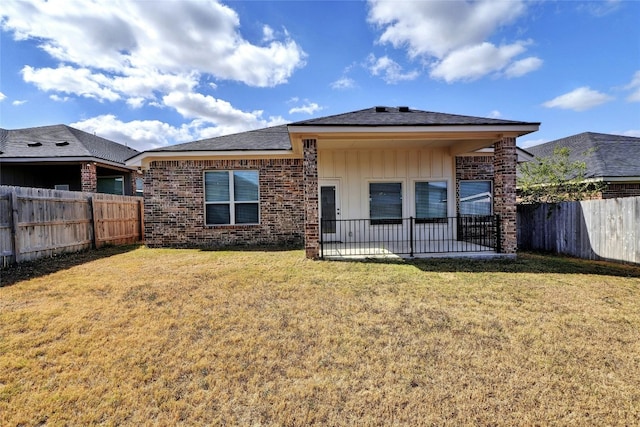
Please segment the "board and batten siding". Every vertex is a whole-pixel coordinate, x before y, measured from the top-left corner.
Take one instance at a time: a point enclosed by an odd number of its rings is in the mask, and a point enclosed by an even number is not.
[[[403,217],[415,216],[413,185],[415,181],[426,180],[447,181],[448,197],[448,216],[455,216],[455,162],[448,149],[428,149],[319,149],[318,154],[318,180],[338,180],[340,185],[341,219],[367,219],[369,215],[369,201],[368,186],[369,182],[401,182],[403,189]]]

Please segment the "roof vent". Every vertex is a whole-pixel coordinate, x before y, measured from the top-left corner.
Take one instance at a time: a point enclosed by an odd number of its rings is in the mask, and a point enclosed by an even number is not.
[[[387,112],[387,108],[383,106],[376,106],[375,109],[376,112]]]
[[[66,141],[63,141],[55,143],[56,146],[60,147],[69,145],[70,144]]]
[[[37,147],[42,146],[42,143],[38,142],[33,142],[35,143],[28,143],[27,145],[30,147]]]
[[[408,106],[399,106],[398,108],[399,112],[408,112],[410,111]]]

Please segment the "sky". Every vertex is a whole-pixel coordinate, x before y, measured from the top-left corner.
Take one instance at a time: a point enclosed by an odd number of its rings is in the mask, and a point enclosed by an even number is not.
[[[212,0],[78,0],[20,1],[4,0],[0,6],[0,128],[9,129],[64,124],[143,150],[378,106],[407,106],[420,110],[541,123],[540,131],[518,138],[519,147],[526,147],[587,131],[640,137],[640,1],[521,1],[517,0],[435,1],[243,1],[219,2]]]

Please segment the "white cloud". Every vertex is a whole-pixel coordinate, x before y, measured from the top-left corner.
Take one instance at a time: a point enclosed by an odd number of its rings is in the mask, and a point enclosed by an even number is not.
[[[236,12],[229,7],[212,0],[176,2],[156,2],[151,8],[147,3],[122,0],[95,0],[89,8],[82,0],[51,0],[47,2],[36,1],[3,3],[2,24],[4,31],[12,31],[17,39],[39,39],[43,49],[56,59],[79,68],[87,68],[118,73],[132,69],[145,71],[158,70],[162,74],[184,74],[194,70],[221,78],[239,81],[251,86],[266,87],[284,83],[297,68],[304,66],[305,54],[301,47],[286,34],[283,40],[270,40],[263,45],[254,45],[243,38],[240,32],[240,21]]]
[[[276,32],[268,24],[262,27],[263,39],[257,43],[251,43],[242,36],[239,16],[233,9],[214,0],[162,2],[155,2],[151,8],[148,3],[123,0],[94,0],[88,8],[83,0],[50,0],[46,2],[32,0],[16,2],[5,2],[0,13],[0,26],[19,40],[37,40],[39,47],[60,63],[57,67],[39,68],[27,63],[22,70],[22,79],[49,93],[52,100],[63,102],[74,96],[89,98],[102,102],[125,102],[130,108],[140,108],[145,105],[161,108],[171,107],[184,117],[193,120],[186,131],[166,128],[167,124],[153,121],[130,122],[123,124],[112,116],[100,116],[99,123],[116,133],[121,125],[129,134],[133,122],[154,131],[167,132],[166,141],[178,141],[177,135],[218,135],[284,123],[282,116],[264,118],[262,111],[246,112],[236,109],[226,101],[197,93],[199,87],[217,88],[216,80],[234,80],[250,86],[269,87],[285,83],[297,69],[305,66],[306,54],[285,29]],[[149,146],[161,136],[138,139]]]
[[[263,29],[263,42],[268,42],[274,40],[275,36],[274,34],[274,30],[269,26],[264,24]]]
[[[530,140],[518,141],[518,145],[519,147],[524,149],[544,143],[548,142],[548,140],[544,139],[537,139],[533,140]]]
[[[5,94],[1,92],[0,93],[0,102],[7,98]]]
[[[175,109],[184,117],[199,120],[204,123],[215,125],[215,136],[278,125],[287,123],[282,117],[278,116],[265,119],[262,117],[263,111],[245,112],[234,108],[229,102],[215,98],[211,96],[194,93],[173,92],[163,97],[163,103]]]
[[[355,82],[356,81],[351,78],[347,77],[341,77],[341,78],[331,83],[330,86],[333,89],[350,89],[354,87],[355,87]]]
[[[566,109],[580,112],[590,109],[610,101],[614,98],[605,94],[591,89],[585,86],[586,87],[581,87],[570,92],[559,96],[542,104],[544,107]]]
[[[89,69],[83,68],[75,68],[68,66],[63,66],[55,69],[49,68],[45,68],[35,69],[27,65],[21,71],[24,81],[35,84],[38,88],[44,91],[53,91],[70,94],[75,94],[83,97],[92,98],[102,101],[106,100],[113,101],[120,99],[120,95],[108,87],[109,78],[102,74],[94,74]]]
[[[292,108],[289,110],[289,114],[291,114],[302,113],[311,115],[316,112],[321,110],[324,108],[320,107],[317,103],[307,103],[307,104],[300,107],[296,107]]]
[[[522,76],[540,67],[542,60],[534,57],[519,60],[515,57],[524,53],[529,42],[516,41],[511,43],[504,43],[498,47],[488,41],[489,37],[502,27],[512,24],[525,13],[526,7],[524,1],[495,1],[491,0],[467,1],[435,1],[395,2],[383,0],[369,0],[369,8],[368,21],[378,27],[382,32],[377,42],[384,44],[390,44],[399,49],[406,49],[410,58],[420,58],[431,67],[431,76],[451,82],[458,80],[470,81],[500,71],[509,78]]]
[[[27,100],[14,100],[12,103],[13,106],[19,106],[23,105],[27,103]]]
[[[67,96],[62,97],[57,95],[58,94],[53,94],[49,96],[50,99],[57,102],[66,102],[70,100],[71,99]]]
[[[128,122],[122,122],[113,115],[109,114],[99,116],[85,120],[70,124],[70,126],[83,130],[128,146],[141,151],[168,145],[178,142],[185,142],[196,139],[197,135],[195,135],[189,125],[185,124],[178,128],[157,120],[136,120]]]
[[[420,73],[415,70],[404,73],[402,67],[396,62],[387,56],[377,58],[371,53],[367,59],[368,63],[368,69],[371,74],[375,76],[381,76],[384,81],[390,84],[394,84],[406,80],[413,80],[418,77]]]
[[[205,120],[195,119],[178,127],[156,120],[135,120],[127,122],[122,121],[112,114],[107,114],[69,124],[71,126],[86,131],[142,151],[174,144],[208,138],[236,132],[240,132],[249,129],[240,127],[235,128],[227,126],[217,126]],[[271,118],[269,122],[257,127],[273,126],[286,123],[282,118]]]
[[[632,92],[627,98],[627,102],[640,102],[640,70],[634,74],[631,82],[625,87],[626,90],[630,90]]]
[[[500,118],[502,116],[501,112],[497,110],[494,110],[489,113],[489,117],[494,118]]]
[[[135,97],[133,98],[128,98],[126,102],[131,108],[136,109],[143,107],[145,103],[145,99],[141,97]]]
[[[605,0],[607,1],[588,2],[579,5],[577,9],[586,9],[587,12],[597,17],[602,17],[611,13],[617,10],[621,4],[621,0]]]
[[[519,42],[509,45],[505,45],[497,47],[490,43],[486,42],[481,44],[459,49],[446,56],[445,59],[435,65],[430,74],[433,78],[441,78],[448,82],[452,82],[457,80],[472,81],[491,73],[497,72],[509,66],[514,57],[525,51],[525,42]]]
[[[640,129],[636,129],[634,130],[630,130],[624,131],[620,133],[615,133],[614,131],[614,134],[620,134],[626,136],[636,137],[640,138]]]
[[[513,62],[508,67],[505,71],[505,76],[509,78],[513,78],[522,76],[528,73],[536,70],[542,66],[543,62],[540,58],[534,57],[529,57],[524,59]]]
[[[381,0],[370,0],[369,21],[385,29],[379,40],[383,43],[390,43],[397,48],[408,47],[408,51],[411,56],[427,55],[441,58],[453,50],[478,44],[483,41],[501,26],[511,23],[524,13],[525,7],[523,1],[500,1],[482,0],[474,2],[459,1],[396,2]]]

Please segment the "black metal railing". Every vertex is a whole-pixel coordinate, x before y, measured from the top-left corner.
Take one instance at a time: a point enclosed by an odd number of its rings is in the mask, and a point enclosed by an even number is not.
[[[462,216],[443,218],[402,218],[386,220],[355,219],[337,220],[320,220],[320,256],[340,257],[345,256],[377,256],[389,254],[414,256],[418,254],[474,252],[501,252],[500,241],[500,221],[497,215],[489,216]]]

